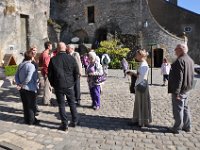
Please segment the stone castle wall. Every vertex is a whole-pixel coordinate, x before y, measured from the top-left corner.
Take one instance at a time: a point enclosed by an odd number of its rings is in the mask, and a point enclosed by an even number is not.
[[[19,53],[22,53],[28,49],[23,46],[22,46],[25,41],[21,38],[22,36],[21,25],[22,27],[21,17],[19,17],[23,15],[27,17],[28,17],[27,22],[28,26],[27,31],[27,39],[28,43],[27,47],[31,46],[32,45],[36,45],[40,51],[44,49],[43,46],[44,40],[45,42],[48,38],[47,29],[47,21],[49,17],[49,13],[50,1],[48,0],[42,1],[44,0],[1,0],[0,5],[0,35],[1,41],[0,45],[1,61],[3,58],[4,54],[12,54],[16,57],[17,63],[21,62],[23,56]]]
[[[178,43],[182,43],[183,40],[168,32],[161,26],[159,24],[154,18],[148,6],[148,1],[146,0],[137,1],[129,0],[111,0],[81,1],[79,2],[71,0],[66,1],[62,5],[51,0],[51,14],[51,18],[60,22],[65,22],[68,26],[66,30],[61,33],[61,40],[68,42],[71,37],[76,36],[72,34],[79,30],[84,30],[89,37],[91,43],[93,38],[94,40],[96,31],[100,28],[106,28],[109,33],[113,33],[114,29],[118,32],[123,35],[129,34],[138,37],[138,44],[150,51],[150,44],[155,43],[154,48],[163,47],[167,50],[169,55],[173,58],[174,56],[173,50]],[[95,6],[95,23],[88,24],[87,15],[87,6]],[[148,22],[148,27],[144,27],[145,22]]]
[[[200,15],[182,8],[172,4],[164,0],[148,0],[149,2],[149,7],[154,17],[162,27],[163,27],[170,32],[173,33],[178,36],[181,36],[187,26],[191,28],[191,32],[186,32],[186,36],[188,37],[188,42],[189,52],[188,52],[193,59],[194,59],[196,63],[200,64],[200,52],[199,54],[200,46],[200,35],[199,37],[200,29]]]

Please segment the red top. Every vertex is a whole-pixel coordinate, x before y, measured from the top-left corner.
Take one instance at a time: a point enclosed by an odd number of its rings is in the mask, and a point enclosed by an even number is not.
[[[58,52],[58,50],[56,48],[53,52],[53,56],[56,56]]]
[[[42,68],[41,72],[44,77],[47,76],[48,72],[48,67],[50,60],[51,56],[50,58],[49,51],[48,50],[44,50],[40,57],[40,61],[43,61],[41,62],[42,64]]]

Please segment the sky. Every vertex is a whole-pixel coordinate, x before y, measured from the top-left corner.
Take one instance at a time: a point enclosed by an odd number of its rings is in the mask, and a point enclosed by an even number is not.
[[[189,10],[197,13],[200,14],[200,0],[178,0],[178,4],[179,6]]]

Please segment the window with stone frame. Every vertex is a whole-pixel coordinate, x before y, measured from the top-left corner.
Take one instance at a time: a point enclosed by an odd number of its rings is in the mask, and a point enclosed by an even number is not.
[[[88,21],[88,23],[95,23],[95,7],[94,6],[90,6],[88,7],[87,7]]]

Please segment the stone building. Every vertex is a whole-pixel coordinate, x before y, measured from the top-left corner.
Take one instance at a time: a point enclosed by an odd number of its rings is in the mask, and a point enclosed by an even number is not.
[[[21,62],[22,58],[21,54],[25,51],[32,45],[36,45],[40,51],[44,49],[43,45],[44,41],[48,40],[47,25],[47,21],[49,17],[50,0],[1,0],[0,3],[0,62],[2,62],[2,60],[5,54],[12,54],[15,56],[17,63]]]
[[[92,0],[51,0],[51,7],[50,16],[52,20],[56,22],[61,26],[59,34],[59,39],[67,43],[74,37],[79,37],[84,43],[106,40],[109,35],[118,36],[123,41],[128,41],[136,45],[140,45],[150,51],[152,50],[153,66],[158,67],[161,65],[163,57],[167,57],[172,60],[174,59],[174,49],[177,44],[185,42],[181,35],[185,30],[188,37],[188,41],[190,52],[189,52],[196,63],[200,63],[199,54],[200,44],[199,46],[200,40],[198,35],[199,31],[198,27],[199,27],[200,16],[177,6],[177,0],[168,0],[170,1],[162,0]],[[192,31],[189,31],[190,27],[192,27]]]

